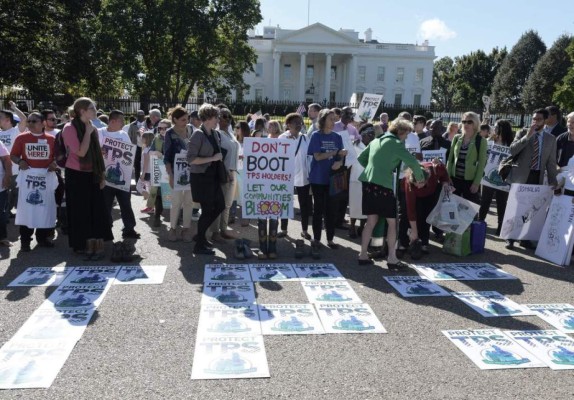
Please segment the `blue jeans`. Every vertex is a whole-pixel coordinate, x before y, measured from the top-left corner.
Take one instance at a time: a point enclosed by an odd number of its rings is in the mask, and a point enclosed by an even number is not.
[[[5,190],[0,193],[0,240],[3,240],[7,238],[7,234],[8,212],[8,196],[9,190]]]

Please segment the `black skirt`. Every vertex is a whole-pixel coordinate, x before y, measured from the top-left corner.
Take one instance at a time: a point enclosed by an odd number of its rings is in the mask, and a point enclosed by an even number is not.
[[[397,205],[396,199],[392,190],[373,183],[363,182],[362,185],[363,196],[362,201],[362,213],[365,215],[378,215],[385,218],[396,218],[397,214]]]

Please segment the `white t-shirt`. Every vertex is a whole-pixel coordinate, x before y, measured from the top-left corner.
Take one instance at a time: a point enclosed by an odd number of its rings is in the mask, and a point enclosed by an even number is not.
[[[23,225],[33,229],[38,228],[53,228],[56,223],[56,208],[55,191],[58,185],[58,180],[55,172],[49,172],[45,169],[41,168],[32,168],[21,171],[16,180],[19,192],[15,225]]]
[[[119,140],[123,142],[130,143],[131,143],[131,141],[126,131],[121,130],[119,131],[111,132],[106,128],[100,128],[99,130],[98,128],[98,133],[100,144],[100,146],[102,146],[105,138],[107,137],[115,140]]]
[[[407,151],[413,155],[418,154],[416,153],[421,153],[421,148],[419,139],[417,134],[413,132],[412,132],[410,133],[409,133],[404,143],[407,150]],[[401,166],[400,174],[399,179],[402,179],[404,176],[404,172],[407,168],[404,163]]]
[[[298,138],[294,139],[289,131],[288,131],[277,137],[280,139],[290,139],[294,140],[298,143],[295,148],[299,147],[295,156],[294,187],[301,187],[305,186],[309,184],[308,178],[309,172],[309,165],[307,153],[309,143],[309,139],[305,134],[301,134]]]
[[[5,174],[5,170],[4,165],[0,159],[0,192],[7,190],[2,186],[2,182],[4,178]],[[4,144],[0,141],[0,157],[2,157],[9,156],[9,152]]]
[[[21,133],[17,126],[7,130],[0,131],[0,140],[6,147],[9,153],[10,153],[13,144],[17,136]],[[18,165],[12,163],[12,174],[17,175],[19,171]]]
[[[55,129],[53,130],[44,130],[45,133],[51,135],[55,137],[60,131],[59,129]]]

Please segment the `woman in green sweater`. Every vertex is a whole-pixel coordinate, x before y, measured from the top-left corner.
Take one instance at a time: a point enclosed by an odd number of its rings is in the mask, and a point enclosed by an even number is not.
[[[371,238],[373,229],[381,217],[386,219],[388,225],[387,238],[389,251],[387,261],[388,269],[397,270],[408,268],[407,264],[398,260],[395,250],[397,232],[396,225],[396,215],[397,211],[396,200],[393,190],[394,185],[393,174],[402,162],[412,169],[417,185],[424,185],[424,179],[423,170],[415,157],[408,152],[404,145],[404,141],[409,133],[413,131],[413,125],[407,120],[399,118],[392,122],[387,133],[371,142],[358,158],[359,162],[365,169],[358,179],[363,183],[363,198],[362,202],[363,214],[367,216],[367,221],[363,230],[361,251],[358,262],[361,266],[374,263],[368,257],[367,251],[369,242]]]

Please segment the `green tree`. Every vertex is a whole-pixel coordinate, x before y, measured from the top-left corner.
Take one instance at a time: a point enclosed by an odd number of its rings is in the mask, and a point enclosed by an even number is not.
[[[201,88],[216,88],[218,93],[229,93],[230,88],[243,87],[243,73],[251,68],[256,60],[255,52],[248,43],[247,31],[262,20],[258,0],[227,1],[223,0],[103,0],[99,19],[101,27],[97,48],[111,52],[107,58],[115,60],[124,80],[133,84],[133,90],[146,98],[153,95],[164,107],[185,103],[196,85]]]
[[[495,77],[492,89],[492,98],[494,107],[499,108],[508,108],[518,111],[524,111],[522,100],[522,93],[524,86],[533,70],[540,57],[545,53],[546,47],[536,31],[531,30],[524,33],[505,58]]]
[[[570,110],[574,109],[574,38],[567,47],[566,52],[570,59],[571,65],[568,70],[561,82],[557,86],[553,96],[553,101],[562,108]]]
[[[568,56],[566,50],[572,41],[572,37],[568,35],[563,35],[558,38],[550,49],[540,58],[525,85],[522,94],[523,104],[526,111],[530,112],[537,108],[547,106],[551,104],[556,85],[562,80],[572,65],[572,61]]]
[[[455,89],[454,88],[454,62],[452,58],[448,57],[443,57],[435,62],[433,71],[432,92],[432,102],[437,106],[444,110],[448,110],[452,108]]]

